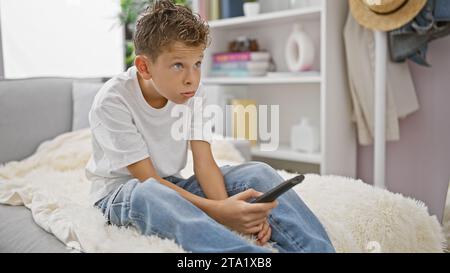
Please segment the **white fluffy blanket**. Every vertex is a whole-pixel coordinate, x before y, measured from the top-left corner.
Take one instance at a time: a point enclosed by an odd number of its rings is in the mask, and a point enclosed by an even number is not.
[[[443,226],[445,234],[447,241],[447,248],[446,252],[449,252],[450,254],[450,185],[449,185],[446,202],[444,213],[443,222]]]
[[[155,236],[143,236],[132,228],[121,228],[107,225],[99,210],[91,207],[88,201],[89,183],[84,174],[84,167],[91,153],[90,136],[89,130],[82,130],[61,135],[40,145],[36,153],[32,156],[20,162],[12,162],[0,167],[0,203],[14,205],[24,205],[31,210],[35,222],[74,250],[86,252],[185,252],[182,248],[172,241],[159,238]],[[437,218],[429,215],[423,203],[373,187],[358,180],[343,177],[308,174],[304,182],[294,188],[324,225],[335,247],[338,252],[442,252],[445,246],[445,238]],[[213,152],[219,164],[239,164],[243,159],[228,141],[215,141],[212,146]],[[192,174],[192,158],[189,157],[188,163],[182,174],[187,176]],[[279,171],[283,177],[288,178],[295,174]]]

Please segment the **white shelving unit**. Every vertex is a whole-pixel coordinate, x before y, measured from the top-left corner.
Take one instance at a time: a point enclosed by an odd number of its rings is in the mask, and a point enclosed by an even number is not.
[[[304,19],[319,19],[321,14],[322,7],[312,7],[301,9],[297,9],[275,12],[267,13],[252,17],[237,17],[213,21],[209,21],[209,26],[213,29],[231,29],[245,27],[261,27],[267,25],[285,23],[289,23],[296,19],[300,16]]]
[[[348,10],[347,1],[323,1],[317,6],[300,9],[270,12],[251,17],[241,17],[218,20],[209,22],[211,32],[212,42],[206,53],[203,68],[203,84],[212,86],[224,93],[236,98],[254,99],[259,105],[280,105],[280,145],[276,151],[269,152],[261,151],[257,145],[251,149],[254,156],[320,165],[320,174],[332,174],[356,177],[356,140],[355,131],[351,118],[351,103],[348,89],[344,48],[342,34]],[[312,70],[321,71],[316,73],[307,73],[294,77],[276,76],[235,78],[219,77],[208,77],[212,62],[211,57],[213,53],[226,51],[229,42],[239,36],[245,36],[257,39],[261,49],[267,50],[271,53],[277,67],[277,71],[284,72],[288,71],[284,55],[285,44],[294,24],[299,22],[316,44],[316,59]],[[320,151],[316,153],[303,153],[292,150],[289,145],[291,127],[300,121],[300,117],[306,117],[320,130]]]
[[[313,83],[320,83],[322,80],[320,74],[315,76],[308,76],[286,77],[239,77],[235,78],[225,77],[213,77],[204,79],[203,82],[204,84],[233,85],[239,85],[246,84],[251,85],[251,84],[255,85],[266,84],[290,84]]]
[[[253,147],[251,152],[255,156],[271,158],[283,160],[286,160],[300,162],[315,164],[321,164],[322,159],[320,153],[304,153],[293,151],[290,147],[285,145],[282,145],[275,151],[266,152],[268,151],[262,151],[259,146]]]

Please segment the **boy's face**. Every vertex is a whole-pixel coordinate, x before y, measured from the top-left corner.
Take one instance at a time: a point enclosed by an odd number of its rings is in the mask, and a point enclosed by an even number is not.
[[[169,50],[164,50],[153,63],[148,57],[149,65],[148,69],[149,75],[153,82],[153,86],[158,94],[175,103],[180,104],[186,102],[189,98],[193,97],[199,86],[201,74],[201,63],[203,58],[204,46],[194,47],[186,45],[180,42],[175,42],[170,48]]]

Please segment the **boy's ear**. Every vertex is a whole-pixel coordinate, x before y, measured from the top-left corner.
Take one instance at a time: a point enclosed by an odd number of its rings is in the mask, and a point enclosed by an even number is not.
[[[137,55],[135,58],[135,59],[134,63],[142,78],[146,80],[150,80],[152,78],[150,66],[151,66],[151,64],[150,59],[143,55]]]

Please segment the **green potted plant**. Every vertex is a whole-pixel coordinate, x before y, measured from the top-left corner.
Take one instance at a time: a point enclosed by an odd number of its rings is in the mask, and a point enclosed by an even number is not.
[[[125,51],[124,49],[126,69],[134,65],[134,61],[135,53],[133,39],[135,30],[135,26],[138,16],[144,11],[146,7],[153,4],[156,0],[121,0],[121,11],[119,15],[120,24],[124,27],[125,31]],[[187,0],[176,0],[172,1],[179,5],[187,5]]]
[[[260,13],[260,3],[257,1],[259,0],[245,0],[243,7],[244,15],[247,16],[254,16]]]
[[[118,16],[120,23],[124,28],[124,36],[125,40],[124,43],[125,48],[124,51],[124,61],[127,69],[134,65],[134,57],[135,57],[133,40],[135,28],[135,24],[138,17],[141,12],[143,12],[147,5],[151,5],[155,0],[121,0],[121,11]]]

